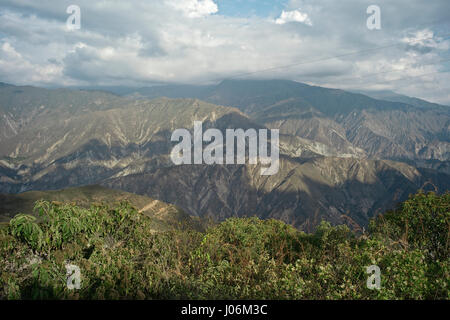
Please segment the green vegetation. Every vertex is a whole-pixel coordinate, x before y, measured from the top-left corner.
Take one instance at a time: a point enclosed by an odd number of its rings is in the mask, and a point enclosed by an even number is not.
[[[164,231],[155,232],[152,228],[152,217],[143,214],[127,202],[121,202],[114,206],[93,205],[89,208],[82,208],[69,204],[38,201],[35,207],[39,217],[19,214],[0,230],[0,298],[7,299],[285,299],[449,299],[450,264],[449,249],[450,217],[450,194],[418,193],[394,210],[372,221],[368,233],[356,234],[344,226],[333,227],[324,221],[313,234],[303,233],[279,221],[253,218],[234,218],[213,226],[204,233],[182,224]],[[66,283],[66,263],[74,264],[81,269],[81,290],[68,290]],[[375,264],[381,268],[381,290],[369,290],[366,286],[366,267]]]

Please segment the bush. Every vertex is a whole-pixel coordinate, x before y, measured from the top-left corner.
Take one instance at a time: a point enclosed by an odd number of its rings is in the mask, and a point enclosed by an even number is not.
[[[85,209],[71,205],[41,201],[36,204],[37,217],[20,214],[10,221],[9,227],[0,230],[0,298],[5,299],[253,299],[449,299],[450,260],[448,253],[449,213],[450,194],[441,195],[418,193],[392,211],[371,221],[369,234],[357,235],[344,226],[332,226],[326,222],[321,223],[313,234],[306,234],[277,220],[262,220],[255,218],[232,218],[211,227],[204,233],[181,226],[155,231],[152,219],[139,213],[130,203],[122,202],[111,208],[100,205]],[[66,263],[77,265],[81,271],[81,290],[71,290],[66,287]],[[366,286],[366,266],[377,264],[381,272],[381,290],[369,290]]]
[[[449,247],[450,221],[450,193],[439,196],[432,192],[426,193],[419,192],[418,194],[412,196],[406,201],[399,205],[397,209],[379,217],[371,222],[370,227],[372,233],[397,241],[410,248],[416,248],[420,250],[424,250],[429,254],[431,259],[437,258],[440,259],[448,258]]]

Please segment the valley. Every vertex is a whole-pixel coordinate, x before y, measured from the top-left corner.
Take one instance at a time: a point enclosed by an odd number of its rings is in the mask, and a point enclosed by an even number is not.
[[[216,86],[168,86],[144,88],[120,96],[108,92],[61,89],[54,90],[6,85],[0,86],[0,193],[15,194],[33,190],[52,190],[97,184],[161,200],[178,206],[190,215],[220,221],[230,217],[254,216],[279,219],[305,231],[313,230],[323,219],[338,224],[345,223],[357,229],[365,228],[371,218],[405,200],[411,194],[422,188],[444,192],[450,189],[450,109],[446,106],[378,100],[362,94],[312,86],[296,82],[276,80],[271,81],[227,80]],[[280,168],[277,174],[265,177],[259,175],[261,165],[174,165],[170,159],[170,151],[174,145],[170,140],[173,130],[186,128],[193,133],[194,121],[203,121],[204,130],[215,127],[225,135],[226,129],[280,129]]]

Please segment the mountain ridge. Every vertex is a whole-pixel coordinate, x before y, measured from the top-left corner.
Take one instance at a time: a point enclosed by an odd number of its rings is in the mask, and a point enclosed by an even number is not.
[[[124,97],[96,91],[42,89],[31,87],[0,87],[0,121],[3,125],[0,134],[0,193],[19,193],[30,190],[46,190],[97,184],[145,195],[178,205],[191,215],[224,219],[231,216],[252,215],[277,218],[301,228],[312,229],[323,217],[338,225],[347,215],[363,227],[369,218],[392,207],[429,181],[441,191],[449,190],[450,116],[439,109],[426,110],[396,102],[387,103],[361,95],[286,81],[258,82],[223,82],[219,94],[211,95],[209,103],[198,98],[174,98],[160,97],[152,100]],[[174,166],[168,157],[173,144],[169,139],[174,129],[184,128],[192,130],[193,121],[203,121],[204,128],[233,129],[280,129],[281,168],[278,175],[265,178],[256,175],[257,166]],[[379,110],[375,107],[379,104],[384,106]]]

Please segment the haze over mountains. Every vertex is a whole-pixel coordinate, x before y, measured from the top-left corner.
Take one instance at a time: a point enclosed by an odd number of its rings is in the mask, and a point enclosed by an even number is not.
[[[233,216],[256,215],[263,218],[277,218],[309,231],[323,219],[336,223],[346,223],[356,228],[365,226],[369,218],[388,209],[421,187],[436,188],[441,192],[450,189],[450,108],[409,97],[394,95],[377,96],[387,100],[377,99],[361,94],[313,86],[291,81],[277,80],[268,81],[228,80],[214,86],[161,86],[131,90],[122,96],[100,91],[84,91],[64,89],[51,90],[2,84],[0,90],[0,192],[6,193],[67,188],[71,186],[98,184],[152,197],[178,206],[191,215],[203,217],[207,216],[220,220]],[[173,144],[169,141],[172,131],[179,128],[192,128],[194,120],[202,120],[205,127],[242,129],[255,128],[280,129],[280,170],[275,176],[259,176],[259,166],[249,165],[194,165],[174,166],[168,157]]]

